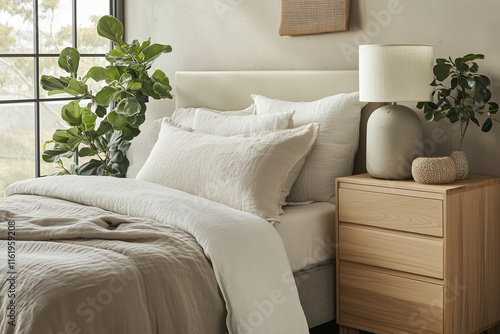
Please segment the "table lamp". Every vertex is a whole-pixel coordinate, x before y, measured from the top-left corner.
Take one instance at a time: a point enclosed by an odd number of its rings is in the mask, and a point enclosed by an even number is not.
[[[398,105],[397,102],[431,101],[432,97],[433,61],[433,45],[359,45],[359,91],[360,101],[367,102],[378,102],[391,103],[377,109],[370,115],[367,126],[366,167],[368,172],[372,177],[384,179],[411,179],[411,166],[413,159],[423,155],[423,129],[419,118],[413,110],[403,105]]]

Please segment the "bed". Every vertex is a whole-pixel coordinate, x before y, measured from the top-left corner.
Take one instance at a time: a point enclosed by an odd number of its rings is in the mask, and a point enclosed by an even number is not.
[[[259,94],[287,101],[314,101],[331,95],[358,91],[359,78],[357,70],[340,71],[222,71],[176,72],[176,108],[203,107],[218,110],[236,110],[243,109],[252,103],[251,94]],[[294,274],[303,308],[310,328],[335,319],[335,254],[332,248],[334,234],[335,204],[322,202],[309,205],[289,206],[284,208],[283,224],[274,225],[283,240]],[[365,173],[366,123],[371,112],[382,105],[378,103],[368,103],[361,111],[358,148],[355,156],[353,174]]]
[[[300,176],[312,154],[320,126],[313,124],[288,129],[291,117],[297,117],[297,109],[277,118],[288,137],[273,131],[260,135],[219,137],[191,131],[169,119],[161,121],[162,131],[152,155],[174,160],[167,164],[146,162],[137,179],[123,179],[72,176],[48,177],[16,183],[6,190],[7,198],[0,201],[1,262],[7,264],[8,279],[1,287],[1,297],[0,332],[5,333],[171,333],[306,333],[308,328],[334,319],[334,268],[333,225],[334,205],[326,201],[277,205],[277,196],[281,202],[292,169]],[[220,110],[245,110],[252,102],[250,93],[288,101],[311,101],[335,94],[356,92],[358,86],[357,71],[254,71],[250,72],[178,72],[175,79],[177,108],[202,107]],[[217,161],[179,164],[188,146],[191,157],[201,158],[207,154],[207,140],[212,150],[232,151],[223,161],[232,168],[217,177]],[[235,199],[240,176],[275,168],[278,177],[246,180],[243,184],[258,189],[243,200]],[[243,148],[262,147],[285,147],[275,155],[255,153],[256,162],[244,163],[237,159]],[[354,165],[354,172],[363,172],[364,126],[368,113],[377,106],[368,104],[361,112],[360,144]],[[166,187],[162,184],[167,178],[172,185],[186,184],[186,175],[196,175],[212,182],[212,187],[202,186],[193,178],[185,189]],[[185,138],[182,144],[170,144],[179,137]],[[309,236],[299,248],[300,235]],[[277,192],[267,190],[277,181]],[[241,211],[239,204],[250,208]],[[162,139],[169,145],[159,145]]]

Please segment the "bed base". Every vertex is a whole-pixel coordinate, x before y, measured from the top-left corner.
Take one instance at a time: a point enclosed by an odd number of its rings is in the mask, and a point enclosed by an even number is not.
[[[298,290],[300,301],[305,313],[309,328],[312,328],[335,319],[336,312],[335,293],[335,261],[330,261],[318,265],[310,269],[304,270],[294,273],[294,276]]]

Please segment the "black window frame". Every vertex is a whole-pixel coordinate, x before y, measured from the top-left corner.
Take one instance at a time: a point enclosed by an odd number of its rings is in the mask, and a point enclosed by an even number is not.
[[[39,39],[39,17],[38,9],[40,0],[33,0],[33,53],[0,53],[0,58],[33,58],[34,68],[33,76],[34,91],[33,89],[34,98],[30,99],[22,99],[0,100],[0,105],[6,104],[27,103],[34,103],[34,109],[35,165],[35,177],[41,177],[41,152],[40,129],[40,104],[44,102],[70,101],[76,99],[73,97],[55,98],[49,97],[44,98],[40,97],[40,70],[39,68],[40,58],[58,58],[60,54],[40,53]],[[110,15],[112,15],[124,23],[124,0],[109,0],[109,9]],[[77,0],[72,0],[72,47],[78,48],[77,41],[77,33],[78,29],[77,20]],[[82,53],[81,57],[104,57],[105,53],[93,54],[88,54]],[[78,155],[74,154],[75,163],[78,163]],[[114,46],[110,42],[110,49]]]

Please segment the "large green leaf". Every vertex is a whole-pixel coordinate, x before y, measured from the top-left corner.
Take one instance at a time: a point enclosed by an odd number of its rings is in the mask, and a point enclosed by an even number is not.
[[[52,76],[42,75],[40,82],[43,89],[50,92],[53,91],[57,91],[61,94],[66,86],[66,85],[63,80],[57,78]]]
[[[97,25],[97,31],[100,36],[107,38],[118,44],[122,43],[123,31],[123,24],[119,20],[114,17],[110,15],[107,15],[100,18]]]
[[[109,123],[113,126],[113,128],[117,130],[121,130],[125,128],[127,124],[127,118],[125,115],[117,113],[116,111],[113,111],[108,114],[108,119]]]
[[[69,80],[69,85],[63,90],[67,93],[76,96],[80,96],[85,95],[85,92],[86,88],[84,83],[74,78],[71,78],[70,82]]]
[[[462,59],[463,62],[473,61],[479,59],[484,59],[484,55],[482,54],[469,54],[465,56]]]
[[[69,73],[74,77],[77,77],[77,73],[79,65],[80,58],[80,54],[77,49],[71,47],[67,47],[61,51],[61,53],[59,56],[58,63],[59,67]]]
[[[118,88],[108,86],[102,88],[96,95],[96,101],[99,105],[107,107],[112,102],[117,100],[121,97],[122,91]]]
[[[78,150],[78,156],[81,157],[94,156],[95,154],[95,153],[91,148],[87,147],[83,147]]]
[[[95,159],[91,159],[89,162],[82,164],[79,168],[79,174],[82,175],[104,175],[105,171],[103,166],[102,165],[101,161]]]
[[[49,163],[53,163],[58,161],[63,158],[71,158],[73,155],[73,151],[71,150],[66,149],[62,148],[55,148],[55,149],[43,151],[42,156],[42,160]]]
[[[118,76],[115,76],[115,72],[113,72],[107,68],[105,68],[98,66],[93,66],[87,73],[83,79],[85,81],[89,78],[91,78],[98,82],[104,80],[108,83],[112,82],[114,80],[118,79]]]
[[[124,111],[124,114],[130,117],[131,116],[133,116],[137,114],[141,111],[141,106],[136,98],[132,97],[131,97],[126,100],[123,111]]]
[[[142,52],[144,55],[144,61],[148,61],[151,62],[158,58],[162,53],[168,53],[172,51],[172,47],[169,45],[156,44],[152,44],[145,48]]]
[[[488,119],[487,118],[483,124],[482,129],[483,132],[487,132],[491,130],[493,123],[492,124],[492,120],[493,119],[489,118]]]
[[[78,101],[73,101],[62,107],[61,114],[61,115],[64,121],[65,121],[71,126],[80,126],[81,124],[82,111],[78,103]]]
[[[433,67],[433,72],[436,77],[437,80],[439,81],[443,81],[447,79],[450,74],[450,71],[452,67],[452,65],[445,63],[439,63]]]

